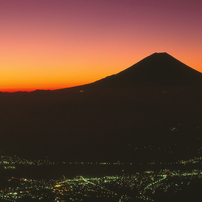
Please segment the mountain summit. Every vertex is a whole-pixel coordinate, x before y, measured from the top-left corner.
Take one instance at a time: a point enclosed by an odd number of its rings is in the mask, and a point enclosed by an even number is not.
[[[197,84],[202,82],[202,74],[199,72],[193,69],[166,53],[155,53],[147,57],[130,67],[124,70],[119,73],[105,78],[100,80],[93,83],[93,85],[98,86],[109,87],[107,86],[115,87],[137,85],[135,86],[155,85],[153,86],[164,85],[184,85]]]

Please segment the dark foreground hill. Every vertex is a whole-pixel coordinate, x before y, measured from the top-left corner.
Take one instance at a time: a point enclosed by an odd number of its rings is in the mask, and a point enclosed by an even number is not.
[[[131,67],[117,74],[87,85],[53,91],[37,91],[28,93],[24,92],[12,93],[0,93],[0,133],[1,137],[0,148],[6,153],[14,154],[31,158],[42,158],[46,156],[60,160],[81,161],[137,161],[168,160],[172,161],[176,159],[187,158],[200,154],[202,134],[202,83],[201,85],[202,78],[201,74],[165,53],[155,53],[139,62]]]

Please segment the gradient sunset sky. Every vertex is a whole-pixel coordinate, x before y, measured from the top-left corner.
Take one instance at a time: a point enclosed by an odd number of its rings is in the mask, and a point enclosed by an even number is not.
[[[0,0],[0,91],[15,91],[24,90],[29,91],[37,89],[55,89],[64,88],[89,83],[110,75],[117,73],[127,68],[147,56],[155,52],[166,52],[198,71],[202,72],[202,0],[86,0]]]

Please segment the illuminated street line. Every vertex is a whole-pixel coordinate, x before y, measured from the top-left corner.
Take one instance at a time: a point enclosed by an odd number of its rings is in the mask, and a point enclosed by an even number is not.
[[[167,175],[162,175],[163,178],[160,179],[154,182],[149,184],[149,185],[144,188],[147,189],[152,189],[149,187],[153,186],[153,185],[158,183],[162,181],[167,178]]]

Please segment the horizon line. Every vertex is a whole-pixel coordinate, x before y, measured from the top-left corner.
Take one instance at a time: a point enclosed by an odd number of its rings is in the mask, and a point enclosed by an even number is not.
[[[105,78],[112,75],[108,75],[108,76],[106,76],[102,78],[95,81],[90,81],[86,83],[82,83],[74,85],[68,86],[68,85],[63,87],[63,86],[57,88],[53,87],[49,88],[32,88],[34,87],[28,88],[14,88],[0,89],[0,93],[21,93],[19,92],[24,93],[22,92],[26,93],[38,91],[51,91],[65,89],[76,87],[82,86],[83,85],[87,85],[95,82]],[[179,59],[177,59],[168,53],[166,52],[153,52],[153,53],[145,57],[139,61],[138,61],[132,65],[132,66],[134,65],[148,57],[156,54],[166,54],[176,59],[177,60]],[[202,72],[199,71],[185,64],[185,65],[198,72],[202,74]],[[119,73],[127,69],[127,68],[123,70],[119,72],[117,73]],[[180,61],[180,62],[184,64],[184,63]],[[132,67],[131,66],[129,67],[128,68]]]

